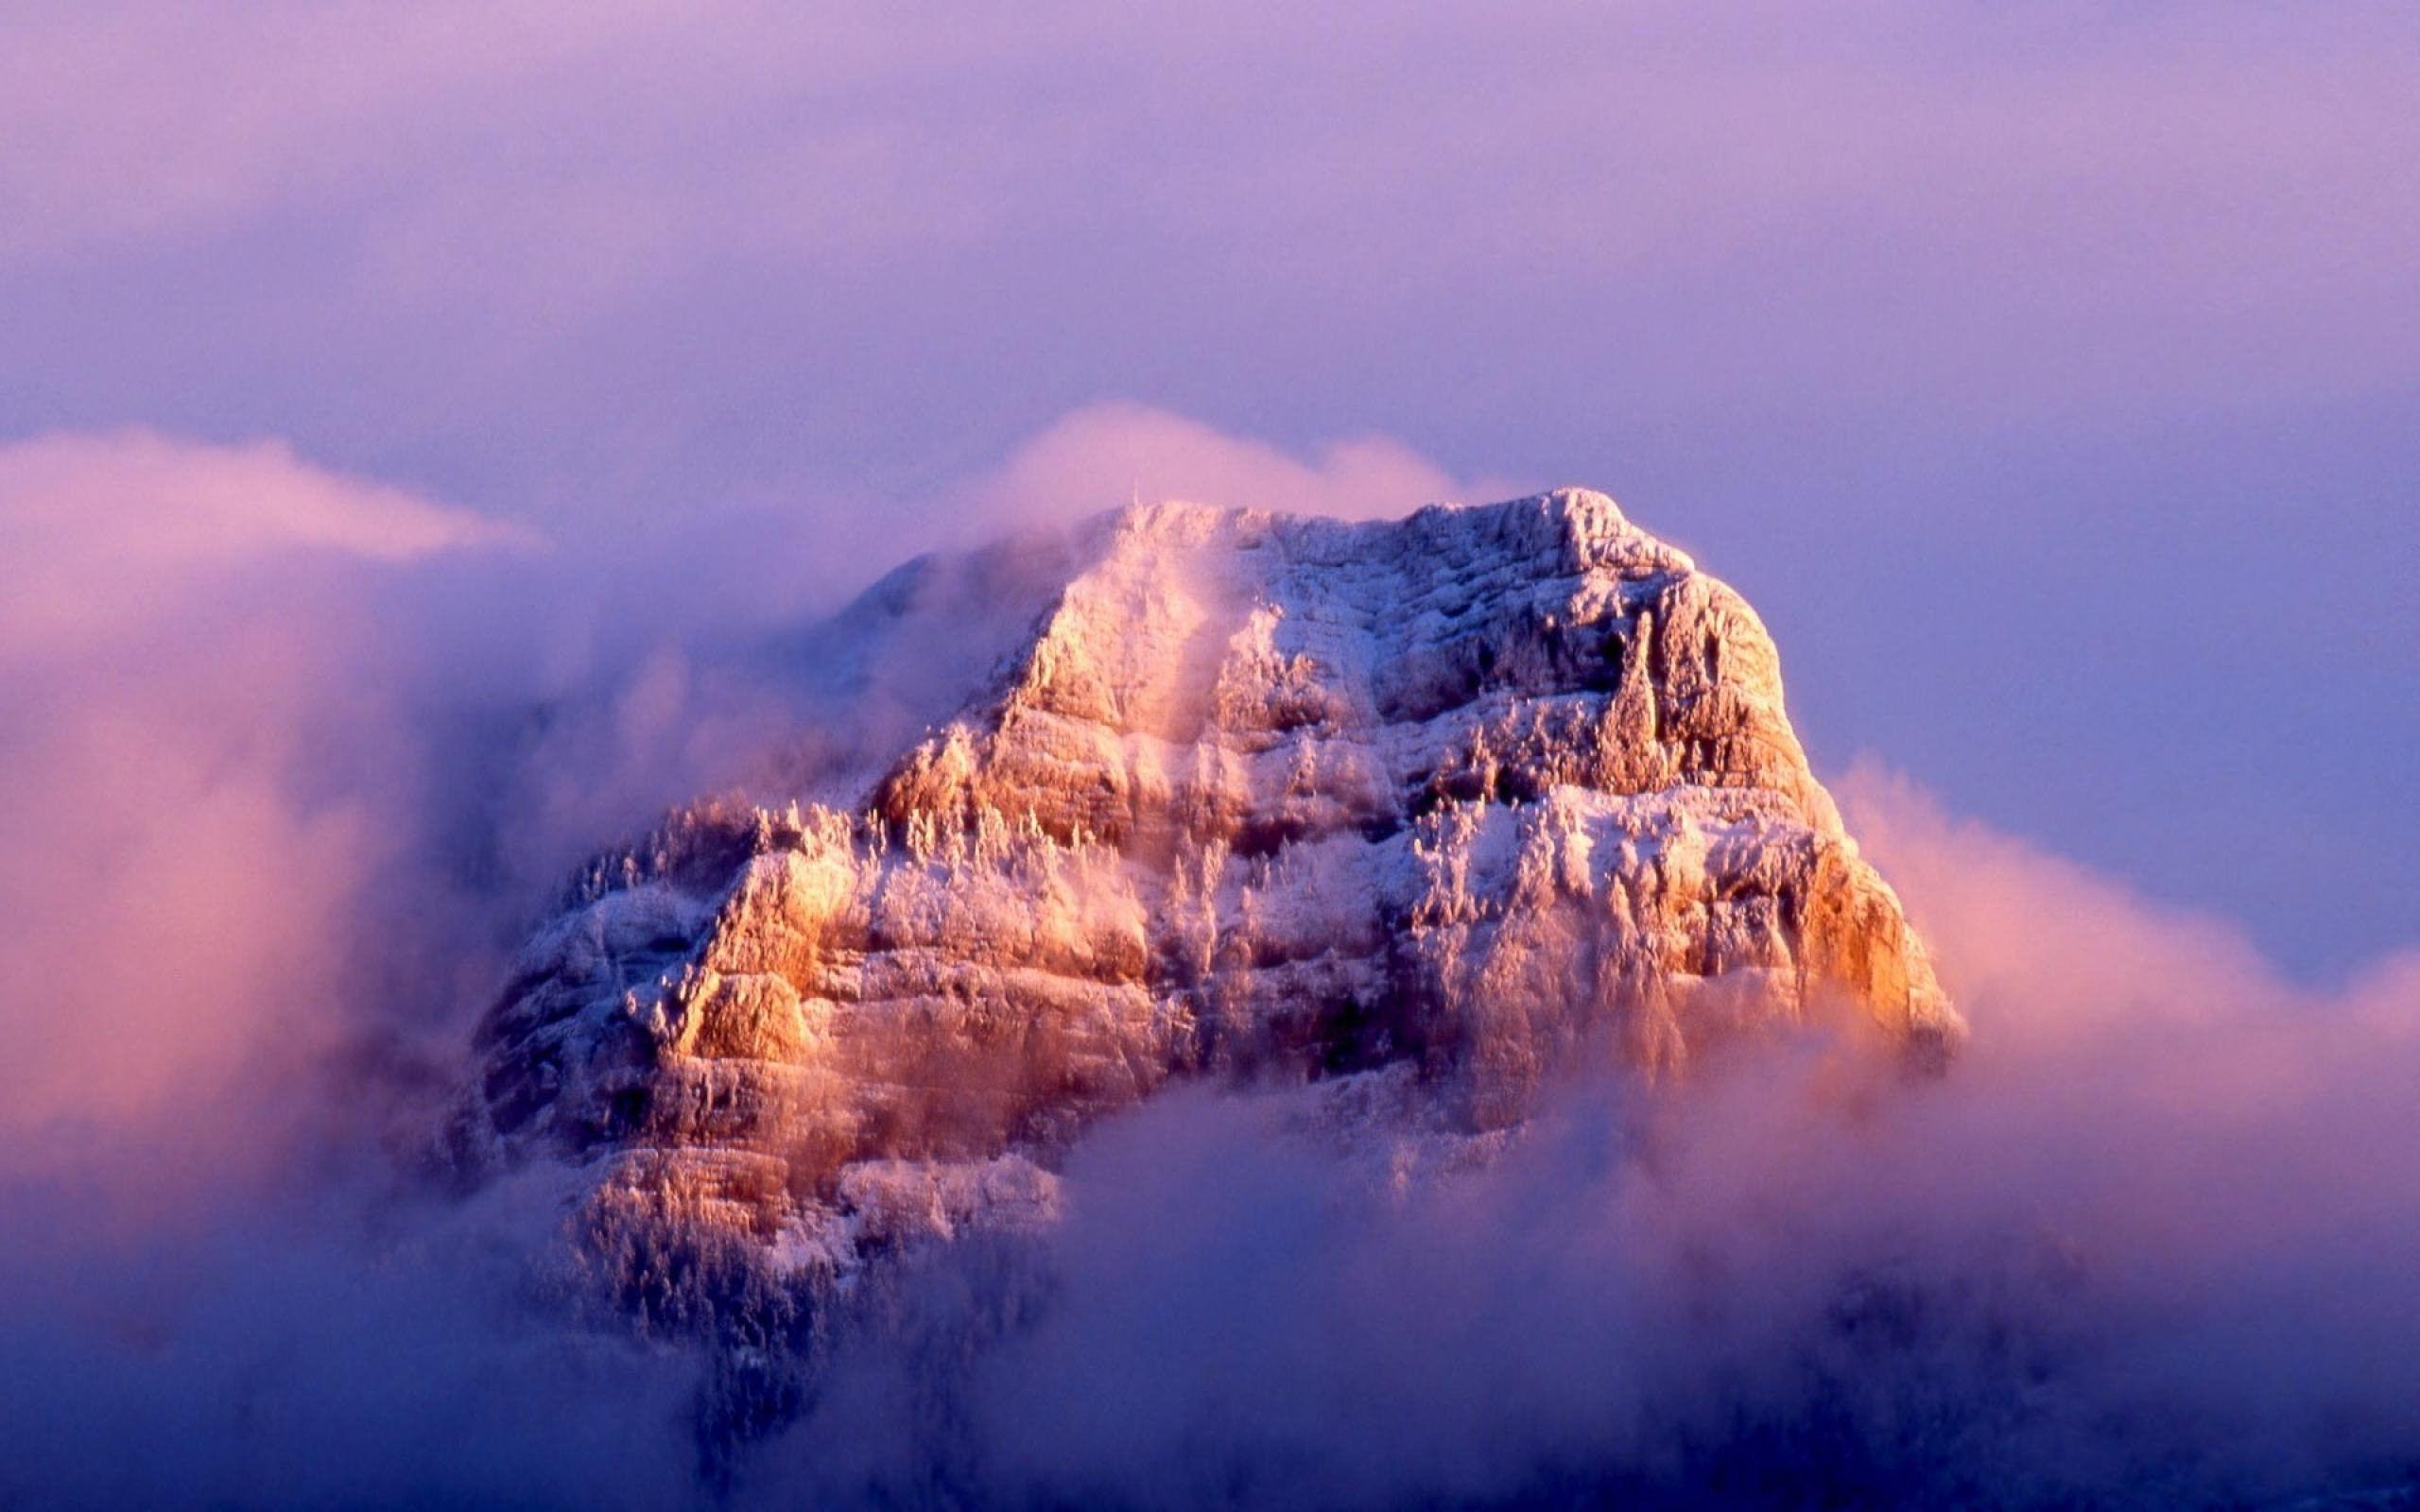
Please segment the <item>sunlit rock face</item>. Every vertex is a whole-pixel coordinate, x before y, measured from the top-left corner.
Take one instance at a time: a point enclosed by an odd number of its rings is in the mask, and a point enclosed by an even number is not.
[[[1474,1142],[1516,1124],[1548,1077],[1599,1064],[1677,1076],[1716,1040],[1836,1011],[1913,1062],[1935,1062],[1962,1032],[1892,891],[1858,855],[1787,721],[1774,645],[1744,600],[1593,492],[1567,490],[1484,507],[1430,507],[1399,522],[1354,524],[1168,504],[1105,517],[1049,553],[1010,549],[905,569],[828,627],[815,656],[863,682],[961,663],[967,685],[897,696],[933,714],[869,765],[773,807],[709,803],[675,816],[646,847],[598,862],[566,912],[533,939],[485,1026],[471,1142],[489,1160],[559,1155],[595,1163],[597,1211],[738,1233],[796,1266],[845,1271],[873,1251],[979,1225],[1047,1222],[1056,1199],[1052,1157],[1089,1122],[1182,1078],[1336,1083],[1340,1102]]]

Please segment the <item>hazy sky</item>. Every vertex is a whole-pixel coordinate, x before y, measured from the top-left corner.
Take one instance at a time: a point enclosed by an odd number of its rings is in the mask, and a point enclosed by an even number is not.
[[[498,3],[219,6],[18,0],[0,68],[0,445],[138,426],[188,444],[284,440],[302,460],[569,541],[682,542],[683,553],[801,555],[797,584],[861,581],[891,549],[972,529],[1002,495],[979,479],[1046,476],[1080,508],[1196,476],[1154,446],[1238,437],[1306,460],[1306,477],[1597,485],[1742,587],[1776,630],[1802,730],[1828,771],[1872,752],[1971,813],[2179,902],[2237,916],[2290,970],[2331,977],[2420,932],[2420,11],[2405,4],[1860,4],[1387,6]]]

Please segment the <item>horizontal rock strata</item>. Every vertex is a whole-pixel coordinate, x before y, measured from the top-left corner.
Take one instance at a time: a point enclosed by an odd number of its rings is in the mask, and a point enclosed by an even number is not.
[[[777,806],[700,805],[634,851],[599,862],[569,909],[534,938],[479,1036],[478,1138],[497,1153],[595,1159],[614,1202],[684,1211],[800,1263],[844,1269],[874,1249],[982,1222],[1044,1223],[1057,1203],[1048,1157],[1088,1122],[1184,1076],[1296,1081],[1378,1073],[1410,1080],[1435,1121],[1477,1137],[1517,1122],[1550,1075],[1601,1058],[1668,1075],[1717,1039],[1834,1008],[1917,1060],[1937,1057],[1961,1031],[1893,896],[1847,836],[1787,721],[1775,647],[1744,600],[1593,492],[1566,490],[1485,507],[1430,507],[1399,522],[1355,524],[1168,504],[1103,518],[1065,549],[1065,574],[993,669],[852,791]],[[897,649],[997,633],[980,558],[908,569],[843,615],[852,660],[902,675]]]

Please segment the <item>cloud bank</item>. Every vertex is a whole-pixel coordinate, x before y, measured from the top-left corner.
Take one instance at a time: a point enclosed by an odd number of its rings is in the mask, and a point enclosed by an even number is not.
[[[2167,911],[2021,841],[1952,818],[1902,781],[1868,766],[1843,786],[1873,853],[1904,888],[1976,1030],[1968,1054],[1937,1084],[1878,1079],[1820,1040],[1751,1053],[1674,1090],[1575,1085],[1505,1160],[1428,1189],[1399,1192],[1305,1130],[1288,1103],[1176,1095],[1100,1131],[1070,1163],[1073,1217],[1034,1254],[948,1258],[909,1287],[882,1332],[930,1341],[922,1360],[872,1351],[760,1470],[766,1500],[970,1499],[1012,1505],[1219,1506],[1562,1505],[1606,1496],[1626,1506],[2246,1506],[2410,1484],[2420,1471],[2420,1320],[2408,1263],[2420,1249],[2420,1142],[2408,1112],[2420,1060],[2420,953],[2389,958],[2340,995],[2291,988],[2222,923]]]

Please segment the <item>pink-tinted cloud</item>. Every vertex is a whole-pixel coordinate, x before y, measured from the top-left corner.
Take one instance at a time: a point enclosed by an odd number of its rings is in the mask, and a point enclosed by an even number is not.
[[[0,830],[11,837],[0,875],[0,1017],[14,1050],[0,1068],[0,1144],[9,1166],[40,1169],[69,1141],[166,1125],[185,1132],[161,1148],[204,1162],[225,1153],[200,1110],[233,1094],[274,1117],[302,1068],[354,1026],[341,1001],[359,985],[354,919],[406,840],[389,799],[416,742],[397,698],[395,640],[362,593],[373,577],[437,556],[523,546],[526,537],[477,517],[302,464],[282,446],[208,447],[129,433],[44,439],[0,447]]]
[[[1379,436],[1337,440],[1301,456],[1267,441],[1228,434],[1185,417],[1130,402],[1108,402],[1075,410],[1019,446],[994,469],[950,490],[944,511],[958,536],[1072,521],[1135,502],[1155,503],[1168,500],[1352,519],[1394,518],[1431,502],[1490,502],[1522,492],[1521,486],[1498,480],[1460,481],[1401,443]]]
[[[314,557],[387,563],[408,562],[441,552],[532,543],[526,534],[465,511],[444,507],[367,480],[340,476],[301,462],[280,442],[214,448],[142,432],[52,437],[0,447],[0,664],[31,662],[83,652],[112,637],[142,638],[203,608],[186,595],[226,591],[249,572]]]

